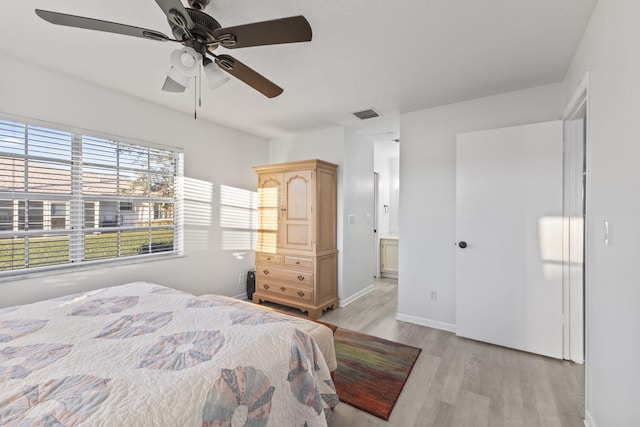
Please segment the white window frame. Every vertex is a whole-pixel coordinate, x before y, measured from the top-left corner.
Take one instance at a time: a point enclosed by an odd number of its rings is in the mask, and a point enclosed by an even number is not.
[[[3,184],[0,175],[0,200],[14,202],[13,226],[11,230],[0,230],[0,245],[10,239],[24,239],[24,266],[13,267],[7,264],[9,257],[16,258],[15,252],[4,258],[0,251],[0,281],[6,281],[41,273],[62,272],[95,266],[100,267],[106,264],[127,264],[183,255],[183,190],[184,156],[181,148],[146,142],[38,120],[4,114],[0,114],[0,120],[25,126],[24,146],[30,144],[28,129],[35,127],[71,134],[71,152],[69,158],[58,157],[60,164],[70,165],[71,179],[70,190],[67,194],[46,191],[37,193],[30,191],[28,168],[24,170],[24,187],[22,192]],[[83,137],[98,140],[105,140],[111,143],[132,146],[151,157],[150,153],[161,150],[171,156],[173,168],[167,172],[151,168],[152,161],[148,159],[147,168],[140,173],[150,181],[157,176],[173,177],[173,197],[159,197],[150,193],[135,196],[122,194],[118,183],[117,195],[100,195],[83,193],[82,179],[83,175]],[[69,244],[68,260],[35,267],[29,265],[29,241],[39,238],[58,236],[68,236]],[[127,214],[136,210],[136,206],[148,205],[150,215],[147,225],[123,226],[119,223],[114,227],[102,228],[98,222],[99,214],[96,205],[100,200],[116,202],[118,215],[120,217],[120,203],[132,209],[122,211]],[[117,233],[117,255],[89,260],[85,259],[85,241],[87,236],[103,233]],[[18,205],[30,200],[44,203],[44,221],[40,230],[19,229]],[[128,232],[148,233],[147,253],[142,253],[143,249],[136,253],[121,254],[121,235],[126,237]],[[154,206],[157,202],[171,204],[173,209],[173,224],[165,222],[156,226],[151,222]],[[0,157],[24,160],[27,165],[29,161],[40,160],[42,156],[30,155],[27,147],[21,155],[9,149],[9,140],[4,140],[0,130]],[[51,203],[65,203],[68,209],[64,229],[52,229],[51,224]],[[160,230],[172,231],[173,241],[171,246],[156,251],[154,247],[155,239]],[[93,203],[93,228],[85,228],[85,203]],[[116,171],[119,180],[121,164],[108,165],[106,169]],[[24,209],[25,222],[28,222],[28,209]]]

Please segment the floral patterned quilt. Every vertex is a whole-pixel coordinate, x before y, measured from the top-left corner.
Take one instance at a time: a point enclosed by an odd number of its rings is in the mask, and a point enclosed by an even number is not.
[[[239,309],[243,314],[236,317],[235,321],[251,324],[270,322],[280,322],[285,321],[291,323],[297,328],[311,335],[321,352],[330,371],[335,371],[337,368],[337,362],[335,350],[333,331],[319,322],[312,321],[305,318],[292,316],[280,313],[263,306],[230,297],[218,295],[205,294],[199,297],[218,305],[223,305],[232,306]]]
[[[253,427],[326,426],[326,420],[338,400],[326,363],[313,337],[277,313],[244,311],[235,304],[205,299],[154,284],[139,282],[6,309],[0,309],[0,426],[243,426]]]

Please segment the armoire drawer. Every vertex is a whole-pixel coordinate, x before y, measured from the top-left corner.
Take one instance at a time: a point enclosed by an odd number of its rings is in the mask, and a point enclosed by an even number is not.
[[[273,281],[293,283],[297,285],[302,285],[313,286],[313,273],[302,271],[294,271],[275,268],[267,266],[258,266],[256,271],[258,279]]]
[[[284,259],[284,263],[285,267],[289,267],[299,269],[304,269],[313,270],[314,263],[314,259],[312,258],[296,256],[285,255]]]
[[[294,286],[268,281],[259,281],[256,289],[262,293],[267,293],[276,296],[286,297],[297,300],[312,301],[313,291],[305,288],[299,288]]]
[[[283,257],[282,255],[271,254],[265,253],[256,253],[256,264],[280,266],[282,265]]]

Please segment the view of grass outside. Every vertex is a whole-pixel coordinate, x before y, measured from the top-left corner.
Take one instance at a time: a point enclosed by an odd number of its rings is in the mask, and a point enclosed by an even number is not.
[[[173,250],[173,229],[157,229],[150,232],[148,230],[93,233],[85,235],[85,261],[124,257]],[[48,236],[44,237],[30,237],[28,241],[28,251],[29,267],[35,267],[51,265],[57,265],[69,263],[69,236]],[[5,238],[0,240],[0,271],[25,269],[25,238]]]

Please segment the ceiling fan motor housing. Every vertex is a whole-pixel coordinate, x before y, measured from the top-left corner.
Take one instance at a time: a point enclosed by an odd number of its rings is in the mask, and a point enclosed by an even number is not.
[[[189,30],[197,42],[204,43],[215,41],[214,32],[217,29],[221,28],[221,25],[213,18],[202,11],[188,8],[185,8],[195,26]],[[186,40],[188,37],[184,29],[180,26],[169,22],[174,36],[177,40]]]

